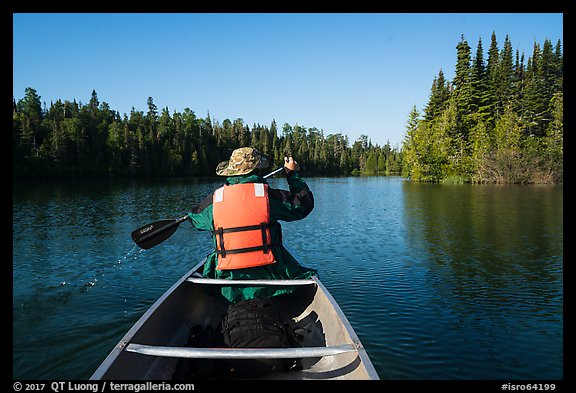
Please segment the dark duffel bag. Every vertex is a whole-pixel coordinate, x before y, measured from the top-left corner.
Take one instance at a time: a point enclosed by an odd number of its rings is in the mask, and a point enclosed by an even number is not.
[[[225,345],[232,348],[288,348],[296,345],[293,332],[288,321],[283,318],[268,299],[252,299],[254,300],[243,301],[229,306],[227,312],[222,319],[222,331]],[[286,371],[295,366],[296,362],[294,359],[241,359],[229,363],[229,371],[231,375],[240,378],[251,378],[281,371]]]

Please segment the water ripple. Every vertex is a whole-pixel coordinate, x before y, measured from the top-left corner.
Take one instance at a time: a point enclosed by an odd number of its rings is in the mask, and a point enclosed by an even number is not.
[[[563,248],[562,191],[555,188],[446,186],[414,184],[398,178],[319,178],[307,180],[315,196],[316,208],[305,220],[283,224],[285,239],[305,265],[318,269],[320,278],[333,295],[361,339],[382,379],[561,379],[563,362]],[[13,378],[18,379],[87,379],[114,345],[147,308],[187,270],[212,249],[209,234],[200,232],[185,224],[164,244],[146,251],[135,248],[128,234],[135,228],[157,219],[178,217],[221,183],[185,179],[144,181],[81,181],[72,183],[30,184],[15,189],[13,203]],[[285,189],[285,180],[276,178],[270,182]]]

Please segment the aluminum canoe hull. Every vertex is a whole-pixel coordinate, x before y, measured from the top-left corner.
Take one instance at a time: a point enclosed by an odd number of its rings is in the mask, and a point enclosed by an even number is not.
[[[295,280],[299,287],[293,294],[273,297],[276,306],[285,317],[291,318],[303,337],[303,348],[283,349],[271,349],[189,348],[186,344],[191,333],[191,326],[216,327],[227,309],[225,303],[210,295],[206,289],[210,285],[230,285],[228,281],[224,283],[201,278],[202,261],[184,275],[153,304],[132,327],[112,350],[92,376],[90,380],[174,380],[181,365],[189,359],[225,359],[286,357],[301,358],[302,368],[268,375],[262,379],[302,380],[378,380],[378,375],[366,351],[346,317],[330,293],[317,277],[306,280]],[[276,282],[270,281],[262,284],[290,285],[292,282]],[[251,285],[251,282],[232,284],[235,285]]]

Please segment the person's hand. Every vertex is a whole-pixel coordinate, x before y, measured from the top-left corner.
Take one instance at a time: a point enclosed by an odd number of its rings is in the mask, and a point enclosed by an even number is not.
[[[296,172],[300,169],[299,164],[295,161],[294,161],[293,157],[285,157],[284,159],[285,161],[284,168],[287,174],[293,171]]]

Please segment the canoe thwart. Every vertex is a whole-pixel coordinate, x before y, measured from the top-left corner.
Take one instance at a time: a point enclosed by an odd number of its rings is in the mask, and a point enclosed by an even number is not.
[[[290,358],[311,358],[318,357],[333,356],[349,352],[353,352],[358,349],[352,344],[347,344],[325,347],[276,348],[204,348],[182,347],[155,346],[131,343],[126,347],[125,351],[146,355],[164,357],[187,358],[218,359],[267,359]]]
[[[190,277],[186,281],[197,284],[222,285],[230,286],[239,285],[262,286],[290,286],[307,285],[316,284],[316,281],[312,279],[279,280],[263,279],[265,280],[242,280],[220,279],[211,279],[207,278]]]

